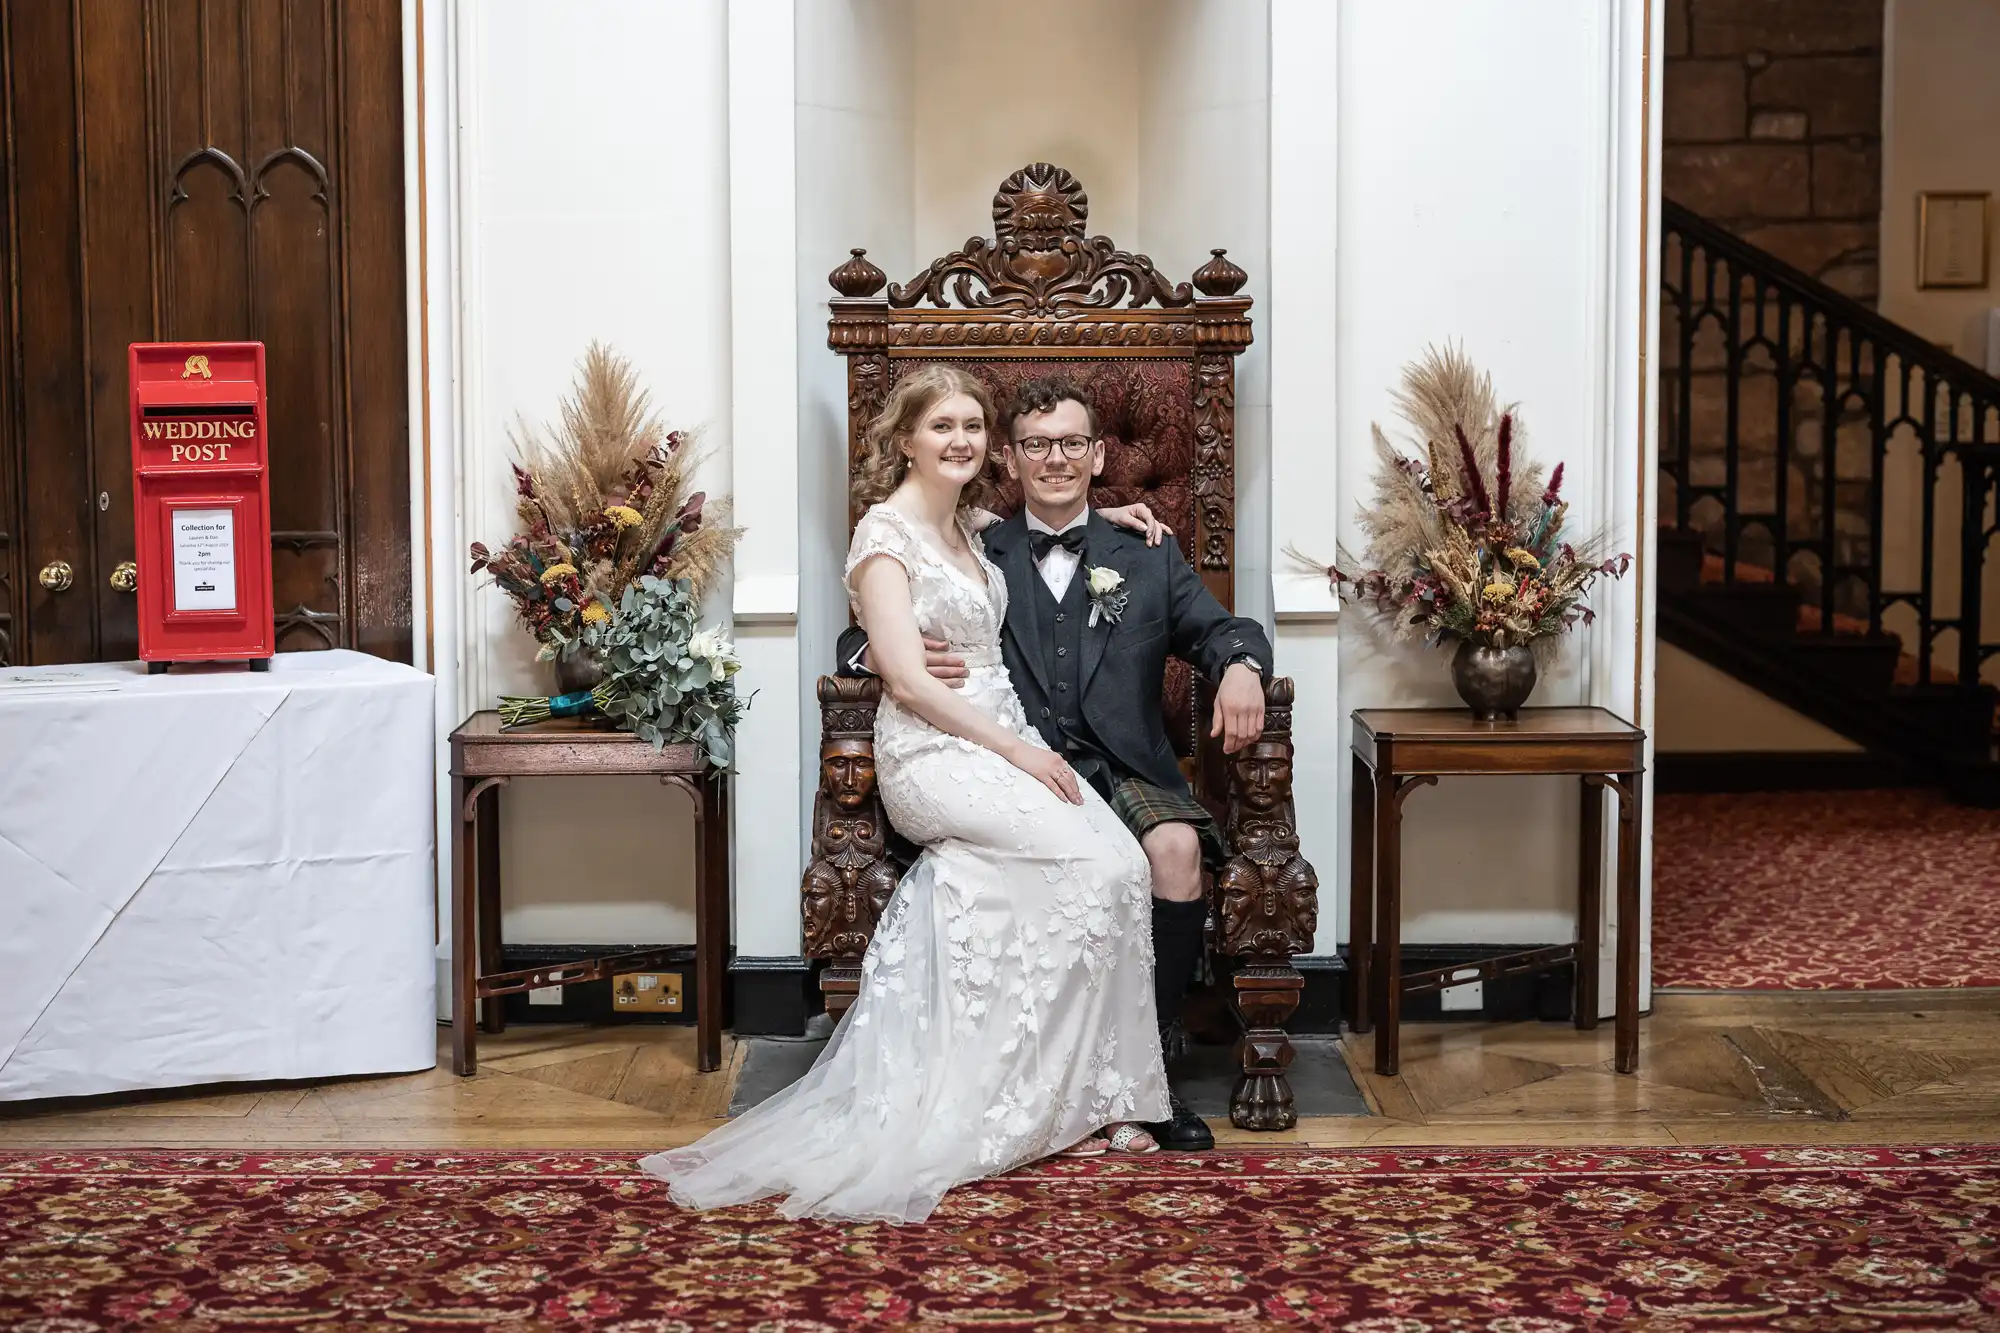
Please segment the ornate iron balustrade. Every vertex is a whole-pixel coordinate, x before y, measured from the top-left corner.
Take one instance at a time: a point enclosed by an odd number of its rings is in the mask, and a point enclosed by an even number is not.
[[[1662,523],[1700,534],[1725,583],[1791,580],[1818,609],[1820,628],[1894,632],[1916,661],[1915,682],[1973,692],[2000,646],[2000,586],[1986,577],[2000,480],[2000,380],[1669,200],[1663,203],[1661,422]]]

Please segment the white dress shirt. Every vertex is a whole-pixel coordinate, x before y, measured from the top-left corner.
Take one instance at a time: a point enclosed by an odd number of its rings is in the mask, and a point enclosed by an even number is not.
[[[1081,555],[1060,546],[1053,546],[1036,565],[1045,585],[1058,601],[1062,599],[1081,561]],[[1087,504],[1075,517],[1058,530],[1041,521],[1029,510],[1024,515],[1030,533],[1060,533],[1083,527],[1088,521],[1091,511]]]

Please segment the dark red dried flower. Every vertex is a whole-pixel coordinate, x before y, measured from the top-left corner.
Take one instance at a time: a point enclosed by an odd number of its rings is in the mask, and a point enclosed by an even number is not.
[[[1445,503],[1442,507],[1442,511],[1451,522],[1458,526],[1467,528],[1475,526],[1484,516],[1477,500],[1468,496],[1459,496]]]
[[[1460,452],[1463,471],[1470,495],[1481,517],[1490,516],[1493,512],[1492,505],[1472,447],[1461,427],[1454,423],[1453,429]]]
[[[700,525],[703,506],[705,502],[705,492],[694,492],[683,506],[676,519],[677,528],[682,532],[693,533]]]

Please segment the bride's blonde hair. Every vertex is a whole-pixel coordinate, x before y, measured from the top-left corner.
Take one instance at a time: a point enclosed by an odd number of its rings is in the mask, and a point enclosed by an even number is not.
[[[990,491],[991,445],[997,422],[992,398],[982,383],[966,370],[935,362],[900,378],[882,408],[865,429],[862,453],[852,484],[854,498],[863,506],[883,502],[904,480],[910,462],[902,447],[936,405],[957,394],[970,397],[979,405],[985,421],[989,453],[980,474],[965,486],[958,501],[961,509],[973,507],[986,499]]]

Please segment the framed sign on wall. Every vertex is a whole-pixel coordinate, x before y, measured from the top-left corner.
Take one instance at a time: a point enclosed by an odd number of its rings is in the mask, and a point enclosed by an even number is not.
[[[1989,192],[1919,192],[1918,289],[1980,289],[1989,286]]]

